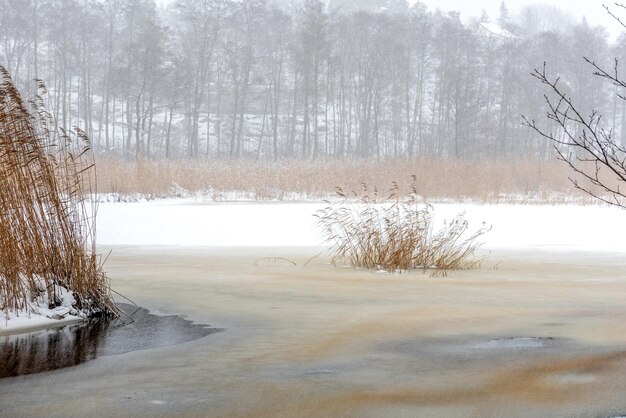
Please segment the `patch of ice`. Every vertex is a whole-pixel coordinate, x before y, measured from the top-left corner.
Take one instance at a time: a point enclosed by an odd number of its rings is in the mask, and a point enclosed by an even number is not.
[[[560,384],[582,384],[591,383],[596,380],[594,376],[589,374],[567,373],[562,374],[558,374],[549,376],[547,380],[550,382]]]
[[[334,371],[330,369],[324,368],[325,369],[320,369],[307,371],[306,370],[305,375],[314,375],[333,374],[334,372]]]
[[[527,349],[544,347],[548,338],[532,337],[512,337],[510,338],[498,338],[476,344],[471,348],[480,349],[496,350],[503,349]]]

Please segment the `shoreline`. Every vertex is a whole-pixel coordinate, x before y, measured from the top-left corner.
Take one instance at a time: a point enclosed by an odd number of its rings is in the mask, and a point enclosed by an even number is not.
[[[38,331],[55,329],[83,322],[85,319],[77,316],[69,315],[61,319],[57,319],[49,318],[45,316],[31,313],[30,315],[24,314],[26,316],[15,316],[7,320],[3,312],[0,316],[0,337],[6,337]]]

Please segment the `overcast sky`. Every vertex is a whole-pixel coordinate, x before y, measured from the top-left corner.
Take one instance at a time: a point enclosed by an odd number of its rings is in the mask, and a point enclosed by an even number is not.
[[[612,32],[619,32],[620,27],[606,12],[602,6],[603,4],[612,5],[616,0],[552,0],[543,2],[535,0],[510,0],[505,3],[510,12],[514,13],[522,7],[526,5],[541,3],[549,4],[567,10],[573,15],[579,18],[586,16],[591,25],[601,25],[606,27]],[[482,0],[478,1],[466,0],[420,0],[432,10],[439,8],[443,10],[455,10],[460,12],[464,17],[479,16],[482,12],[484,8],[491,17],[497,17],[499,13],[499,7],[503,0]],[[626,9],[622,15],[626,17]]]

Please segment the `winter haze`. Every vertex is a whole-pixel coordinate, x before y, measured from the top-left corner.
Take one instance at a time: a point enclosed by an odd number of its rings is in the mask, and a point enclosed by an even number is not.
[[[599,24],[615,21],[595,3],[560,9],[557,3],[507,6],[486,4],[488,14],[465,6],[468,17],[398,0],[310,2],[266,1],[178,1],[158,10],[152,1],[36,2],[6,0],[2,15],[2,58],[15,82],[34,93],[32,80],[37,76],[47,83],[50,106],[63,127],[78,126],[89,135],[100,155],[127,158],[189,158],[206,160],[244,160],[265,161],[300,158],[313,161],[330,157],[385,158],[398,156],[453,158],[549,157],[550,148],[521,124],[521,115],[537,118],[546,109],[540,84],[528,74],[547,62],[547,70],[571,84],[574,98],[585,97],[584,110],[598,109],[620,136],[623,106],[604,99],[608,85],[593,77],[583,57],[606,63],[620,50],[622,40]],[[596,18],[581,19],[583,9]]]
[[[0,416],[15,417],[487,417],[626,417],[626,81],[624,80],[626,6],[598,1],[273,0],[0,0]]]

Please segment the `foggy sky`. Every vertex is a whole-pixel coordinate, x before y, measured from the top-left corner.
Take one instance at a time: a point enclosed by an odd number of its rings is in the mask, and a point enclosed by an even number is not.
[[[604,25],[614,39],[624,29],[607,14],[602,5],[604,4],[613,5],[615,1],[605,0],[552,0],[545,2],[534,0],[510,0],[505,2],[506,6],[512,14],[516,13],[522,6],[540,3],[544,3],[559,7],[570,12],[578,20],[585,16],[591,25]],[[441,10],[459,11],[464,19],[482,14],[483,9],[494,19],[498,16],[501,0],[420,0],[431,10],[441,9]],[[157,4],[164,5],[170,4],[174,0],[156,0]],[[416,0],[408,0],[412,5]]]
[[[550,69],[569,83],[571,94],[587,115],[594,109],[609,116],[607,124],[626,144],[626,102],[606,99],[614,96],[614,86],[595,77],[582,56],[613,65],[613,57],[625,55],[626,39],[618,44],[607,39],[609,34],[596,22],[611,23],[596,0],[585,15],[581,9],[559,9],[558,1],[526,11],[518,0],[500,24],[514,35],[444,13],[402,15],[392,10],[406,10],[397,0],[336,0],[346,11],[328,16],[321,1],[275,0],[281,9],[273,9],[274,1],[238,0],[226,3],[224,8],[213,8],[213,2],[185,0],[178,7],[156,11],[154,0],[142,0],[117,10],[110,1],[89,2],[43,2],[40,10],[32,10],[32,2],[11,2],[16,6],[0,9],[0,58],[19,87],[32,92],[34,73],[51,82],[50,98],[62,127],[78,126],[95,140],[95,148],[118,158],[272,159],[361,158],[398,158],[402,155],[463,158],[494,157],[552,158],[551,146],[532,136],[521,122],[521,114],[539,120],[546,112],[543,86],[529,75],[549,59]],[[438,1],[430,7],[451,7],[468,16],[480,16],[485,5],[497,26],[500,0],[486,0],[471,7],[458,0]],[[67,16],[67,20],[46,19],[30,21],[29,16]],[[79,20],[79,28],[68,28],[65,21]],[[360,5],[375,13],[357,13]],[[584,14],[591,25],[579,24]]]
[[[534,4],[543,3],[552,5],[568,11],[579,20],[585,16],[591,25],[604,25],[614,37],[617,34],[621,31],[622,27],[608,15],[602,5],[604,4],[613,5],[615,1],[599,0],[552,0],[544,2],[533,0],[518,0],[512,1],[504,1],[508,9],[513,14],[524,6]],[[421,0],[429,9],[433,10],[438,9],[459,11],[464,18],[481,15],[483,9],[493,18],[497,17],[499,13],[499,7],[503,0],[483,0],[479,1],[461,0]]]

